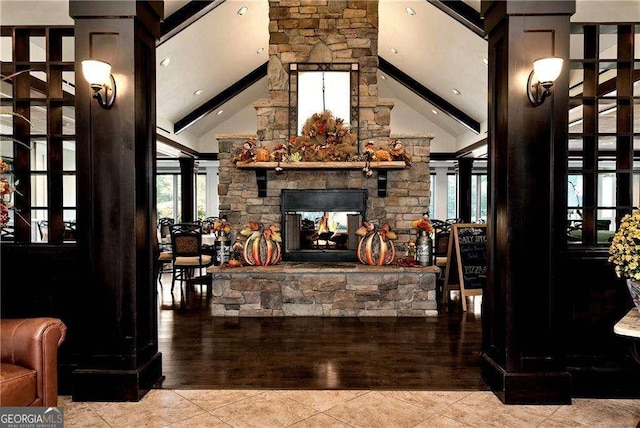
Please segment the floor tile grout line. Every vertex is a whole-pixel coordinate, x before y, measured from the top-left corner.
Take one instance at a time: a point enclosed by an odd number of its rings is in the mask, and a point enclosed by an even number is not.
[[[288,398],[308,407],[310,407],[309,405],[300,401],[295,399],[296,398],[289,397],[281,392],[285,392],[296,391],[294,392],[303,391],[307,391],[311,393],[322,391],[347,391],[351,392],[353,390],[276,390],[274,391],[287,398]],[[357,398],[365,395],[372,391],[368,390],[363,390],[363,392],[358,395],[324,410],[317,410],[318,412],[323,413],[336,407],[339,405],[347,403]],[[361,390],[355,390],[359,392]]]

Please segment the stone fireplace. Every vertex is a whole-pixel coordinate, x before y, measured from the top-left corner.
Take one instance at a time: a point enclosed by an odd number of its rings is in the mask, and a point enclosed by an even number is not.
[[[395,266],[365,266],[354,261],[356,240],[352,232],[364,219],[380,225],[386,222],[398,235],[396,245],[401,255],[406,243],[416,235],[411,223],[428,210],[430,195],[429,161],[431,134],[391,134],[390,124],[393,102],[378,99],[377,75],[378,67],[378,1],[270,0],[270,36],[267,98],[256,102],[257,126],[256,135],[217,135],[219,146],[219,183],[220,211],[238,230],[250,221],[281,225],[288,262],[264,268],[245,267],[224,271],[212,269],[214,281],[213,314],[229,316],[421,316],[435,314],[435,268],[412,269]],[[376,148],[387,148],[391,141],[400,141],[412,164],[402,169],[374,170],[373,177],[366,177],[360,165],[342,167],[317,165],[305,167],[303,162],[294,169],[239,168],[230,161],[248,139],[257,138],[272,152],[275,145],[286,140],[295,106],[289,106],[290,94],[288,72],[290,65],[306,63],[357,63],[359,83],[357,93],[359,152],[363,152],[365,143],[372,142]],[[349,206],[318,205],[318,198],[342,193]],[[341,226],[329,226],[326,232],[319,225],[332,222]]]
[[[370,222],[389,223],[399,236],[398,243],[402,247],[415,233],[410,224],[426,211],[430,200],[430,184],[429,161],[431,134],[409,135],[391,134],[390,121],[393,102],[378,99],[377,73],[378,69],[378,1],[348,0],[269,0],[270,35],[267,98],[254,103],[257,114],[257,131],[255,135],[218,135],[220,158],[219,182],[220,212],[226,215],[231,223],[241,227],[250,220],[267,224],[278,223],[285,229],[281,196],[283,190],[327,190],[344,189],[364,191],[367,195],[365,208],[362,212]],[[244,142],[251,138],[261,138],[264,146],[272,150],[276,143],[284,141],[289,132],[290,116],[288,69],[292,63],[357,63],[359,71],[359,95],[358,134],[361,153],[365,142],[373,142],[376,147],[385,148],[391,140],[399,140],[412,160],[411,167],[400,170],[390,170],[384,174],[386,197],[378,191],[381,181],[376,177],[383,172],[375,172],[373,177],[367,178],[359,167],[348,169],[312,169],[286,170],[279,173],[274,170],[255,171],[236,168],[230,161],[232,156],[241,150]]]

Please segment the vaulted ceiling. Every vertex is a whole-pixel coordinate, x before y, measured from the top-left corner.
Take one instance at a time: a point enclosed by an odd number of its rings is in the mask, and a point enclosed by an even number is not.
[[[379,0],[379,39],[378,50],[381,66],[378,80],[380,97],[397,103],[392,113],[392,132],[433,132],[436,136],[436,143],[441,142],[441,151],[455,151],[459,144],[470,143],[482,139],[487,115],[487,68],[483,61],[486,56],[487,43],[478,33],[481,29],[480,2],[452,2],[462,4],[466,13],[475,19],[476,31],[454,18],[456,12],[439,1],[412,0]],[[256,123],[251,104],[267,95],[266,74],[259,71],[268,60],[268,0],[227,0],[210,2],[209,11],[182,30],[161,39],[157,49],[158,61],[171,57],[171,63],[165,67],[158,67],[158,116],[164,119],[158,123],[170,133],[186,134],[202,140],[200,148],[205,151],[217,132],[255,132]],[[232,98],[219,96],[253,72],[261,79],[241,85],[244,89]],[[190,5],[184,1],[165,1],[166,21]],[[239,16],[238,11],[243,5],[248,7],[247,13]],[[407,14],[406,7],[412,8],[415,14]]]

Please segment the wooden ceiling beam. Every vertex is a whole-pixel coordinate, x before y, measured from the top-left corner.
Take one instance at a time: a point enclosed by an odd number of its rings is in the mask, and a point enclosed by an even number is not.
[[[386,74],[397,81],[423,99],[442,111],[450,117],[464,126],[476,134],[480,134],[480,123],[432,91],[427,88],[407,74],[402,71],[383,58],[379,56],[379,69]]]

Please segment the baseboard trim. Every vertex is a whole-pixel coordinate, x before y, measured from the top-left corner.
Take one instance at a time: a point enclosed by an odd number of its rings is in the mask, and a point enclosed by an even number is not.
[[[113,401],[117,402],[128,401],[139,401],[162,378],[162,353],[155,353],[148,362],[133,370],[87,369],[75,369],[72,374],[72,401]]]
[[[544,372],[514,373],[508,372],[499,364],[486,354],[482,354],[481,361],[482,376],[496,396],[505,404],[571,404],[571,377],[569,373],[564,371]]]

